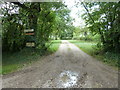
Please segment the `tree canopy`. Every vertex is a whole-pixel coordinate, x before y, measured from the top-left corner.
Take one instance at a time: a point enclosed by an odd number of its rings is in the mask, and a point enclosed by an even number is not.
[[[3,15],[2,20],[3,38],[3,51],[7,50],[8,51],[17,51],[25,47],[26,40],[27,41],[35,41],[35,48],[40,47],[42,48],[40,49],[45,49],[46,47],[46,42],[48,42],[49,41],[51,37],[61,37],[62,31],[63,33],[66,29],[67,31],[69,27],[73,26],[70,23],[71,20],[69,15],[70,11],[62,2],[26,2],[22,3],[18,2],[4,2],[4,6],[2,9]],[[26,36],[24,32],[25,29],[34,29],[34,33],[36,33],[32,36]]]
[[[120,52],[120,30],[119,32],[120,24],[120,2],[100,2],[88,3],[82,2],[81,4],[83,5],[86,10],[86,11],[82,16],[85,21],[86,21],[86,25],[89,29],[91,31],[96,34],[99,34],[101,37],[101,43],[100,43],[102,47],[103,47],[105,51],[111,51],[111,50],[115,52]]]

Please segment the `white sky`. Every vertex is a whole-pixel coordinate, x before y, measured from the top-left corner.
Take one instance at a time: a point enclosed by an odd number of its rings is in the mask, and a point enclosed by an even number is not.
[[[85,11],[84,7],[80,5],[80,2],[77,6],[79,7],[74,6],[76,5],[75,0],[65,0],[65,3],[67,6],[71,11],[70,16],[76,20],[73,22],[74,27],[75,26],[77,26],[84,27],[85,23],[84,21],[81,17],[82,13]],[[78,16],[78,14],[79,14],[79,15]]]

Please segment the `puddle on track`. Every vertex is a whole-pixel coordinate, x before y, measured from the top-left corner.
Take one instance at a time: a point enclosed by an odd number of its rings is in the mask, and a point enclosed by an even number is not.
[[[77,85],[78,77],[78,73],[70,71],[65,71],[61,72],[59,76],[56,78],[52,80],[48,80],[43,86],[43,87],[48,88],[48,87],[57,88],[65,88],[74,87],[72,86]]]
[[[67,87],[72,87],[77,84],[78,78],[78,73],[69,71],[63,71],[59,76],[57,86],[60,87],[69,88]]]

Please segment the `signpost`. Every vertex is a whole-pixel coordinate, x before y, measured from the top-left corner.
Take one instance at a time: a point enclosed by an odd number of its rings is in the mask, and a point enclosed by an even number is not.
[[[24,32],[26,36],[27,40],[26,43],[26,47],[35,47],[35,42],[34,38],[35,32],[34,34],[34,29],[25,29]]]

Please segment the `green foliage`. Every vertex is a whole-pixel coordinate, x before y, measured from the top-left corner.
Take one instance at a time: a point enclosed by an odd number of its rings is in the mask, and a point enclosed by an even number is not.
[[[56,12],[57,15],[55,19],[56,24],[55,22],[53,29],[54,27],[54,33],[53,31],[52,35],[54,38],[52,39],[57,39],[55,40],[60,39],[66,39],[70,38],[70,40],[73,36],[73,30],[74,28],[71,23],[72,19],[69,14],[70,12],[70,11],[67,7],[63,6],[65,7],[62,7],[58,10]]]
[[[23,48],[25,47],[25,43],[28,41],[35,41],[35,46],[36,48],[45,49],[43,50],[47,49],[47,44],[45,43],[49,42],[49,41],[53,35],[54,32],[55,34],[55,36],[58,29],[59,28],[61,28],[62,25],[66,26],[61,29],[62,33],[64,28],[69,26],[66,25],[69,20],[69,12],[70,12],[62,2],[38,2],[40,3],[32,2],[27,2],[22,4],[19,2],[11,2],[13,3],[6,2],[5,5],[7,6],[2,8],[4,17],[2,17],[2,27],[3,33],[2,31],[3,39],[3,51],[13,51],[11,52],[19,51]],[[35,36],[25,36],[24,29],[34,29]],[[19,8],[17,12],[19,13],[12,13],[12,10],[15,10],[15,8]],[[58,22],[60,24],[61,26],[58,26]],[[9,6],[10,8],[6,7]],[[13,9],[10,9],[11,8]],[[59,35],[60,37],[60,34]]]
[[[97,42],[101,41],[98,39],[100,39],[100,35],[98,34],[94,34],[86,27],[82,28],[76,27],[73,32],[73,38],[71,39],[75,40],[79,40],[92,41],[99,41]]]
[[[120,33],[119,29],[120,27],[119,23],[120,19],[119,20],[120,16],[120,2],[96,2],[92,3],[82,3],[82,4],[85,8],[86,9],[86,13],[83,14],[83,18],[86,22],[86,26],[88,27],[90,31],[96,34],[99,34],[100,36],[101,42],[104,49],[106,51],[120,52],[120,44],[119,46],[120,42]]]
[[[120,67],[119,61],[120,59],[120,54],[118,52],[117,54],[112,52],[107,52],[103,55],[104,56],[100,58],[103,62],[108,64],[112,66]],[[103,59],[103,57],[104,57],[104,58]]]
[[[45,43],[49,40],[49,36],[50,36],[53,30],[52,28],[54,23],[56,22],[54,22],[55,16],[55,12],[53,11],[51,6],[47,7],[49,6],[48,5],[50,4],[51,5],[51,3],[43,3],[43,4],[40,6],[45,8],[42,8],[42,9],[40,13],[40,16],[38,18],[38,22],[39,26],[37,28],[37,34],[36,34],[38,45],[40,45],[42,49],[43,48],[45,47]],[[46,4],[47,4],[48,4],[47,6]]]
[[[2,33],[3,44],[2,42],[3,46],[2,44],[3,48],[3,50],[6,51],[16,51],[22,49],[22,48],[24,45],[24,39],[25,37],[23,33],[23,29],[24,27],[18,22],[16,21],[18,20],[17,17],[19,16],[15,15],[13,16],[12,14],[12,16],[8,16],[4,18],[3,19],[3,27],[2,25],[3,29],[3,33],[2,31],[3,35]],[[8,20],[11,19],[10,21]]]

